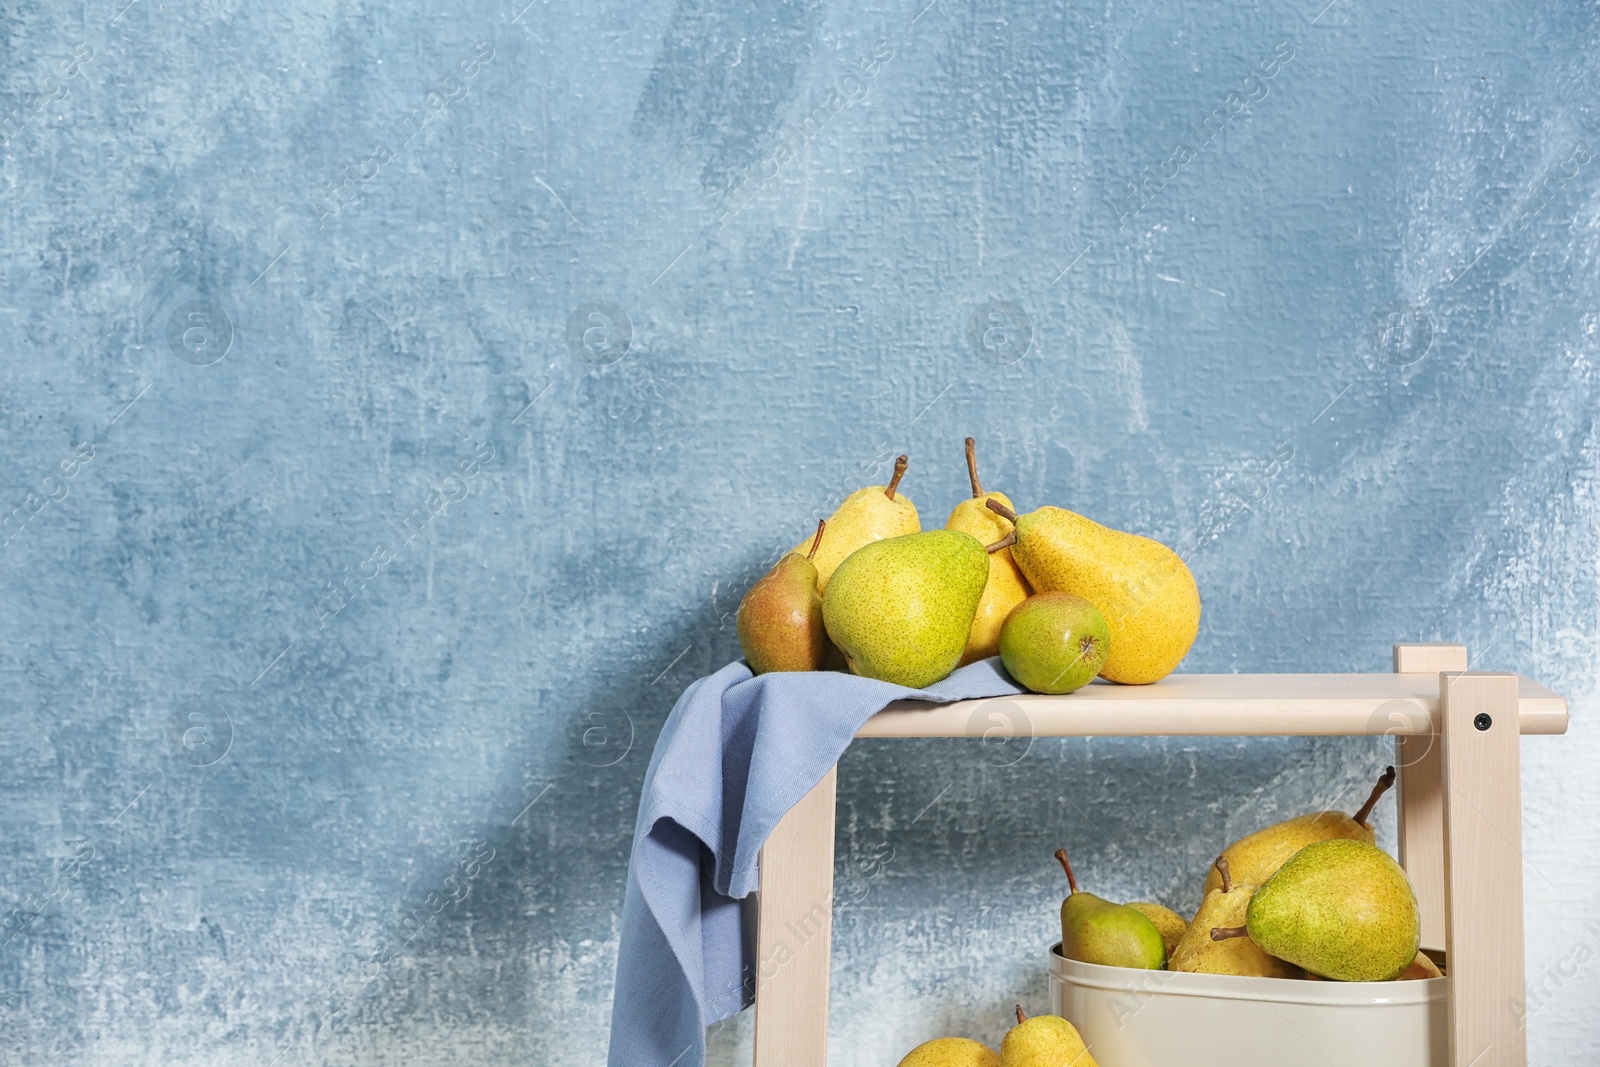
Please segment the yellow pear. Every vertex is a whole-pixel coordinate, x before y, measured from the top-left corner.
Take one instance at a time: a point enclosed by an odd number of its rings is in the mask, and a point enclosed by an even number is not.
[[[1008,544],[991,551],[989,555],[989,577],[975,616],[966,648],[958,666],[997,655],[1001,625],[1011,610],[1029,596],[1032,591],[1013,558]],[[989,547],[1015,534],[1013,524],[985,506],[990,499],[1011,508],[1011,501],[1004,493],[984,492],[977,472],[974,439],[969,437],[965,439],[966,456],[973,497],[956,505],[946,524],[946,529],[968,533]]]
[[[846,498],[826,521],[828,536],[812,560],[817,572],[818,593],[824,593],[834,571],[840,563],[857,549],[869,543],[887,538],[920,532],[920,520],[914,504],[896,489],[908,466],[908,456],[902,455],[897,458],[892,478],[887,486],[870,486],[855,491]],[[790,551],[805,556],[810,537]]]
[[[1016,542],[1012,548],[1013,557],[1035,592],[1069,592],[1084,597],[1100,609],[1110,627],[1110,651],[1100,676],[1114,682],[1137,685],[1155,682],[1169,674],[1187,654],[1197,634],[1201,612],[1200,594],[1190,570],[1171,548],[1151,539],[1106,527],[1073,512],[1047,505],[1020,517],[1004,505],[990,500],[985,506],[1015,523]]]
[[[1219,888],[1209,891],[1185,934],[1180,940],[1168,961],[1168,970],[1195,973],[1221,974],[1254,977],[1298,978],[1304,975],[1300,968],[1267,954],[1248,937],[1238,937],[1219,940],[1213,938],[1212,929],[1231,929],[1243,925],[1250,900],[1256,887],[1232,882],[1227,859],[1219,857],[1215,864],[1221,883]]]
[[[1375,833],[1366,821],[1376,803],[1395,781],[1395,769],[1390,765],[1379,779],[1366,801],[1354,815],[1331,811],[1308,813],[1259,830],[1228,845],[1221,854],[1229,863],[1234,876],[1241,883],[1260,886],[1290,858],[1307,845],[1323,840],[1338,839],[1358,840],[1370,844],[1375,841]],[[1204,884],[1207,892],[1220,887],[1221,880],[1214,866]]]
[[[1156,928],[1161,937],[1164,948],[1169,958],[1180,940],[1189,929],[1189,923],[1178,914],[1162,905],[1151,902],[1131,902],[1127,906],[1145,915]]]
[[[1098,1067],[1075,1027],[1068,1020],[1052,1015],[1027,1017],[1019,1004],[1015,1009],[1017,1024],[1008,1031],[1001,1045],[999,1060],[1001,1067]]]
[[[1414,960],[1399,976],[1399,980],[1422,980],[1433,978],[1443,977],[1443,972],[1433,960],[1423,952],[1419,950]]]
[[[993,1050],[978,1042],[964,1038],[945,1037],[925,1042],[912,1050],[899,1062],[898,1067],[1000,1067],[1001,1059]]]

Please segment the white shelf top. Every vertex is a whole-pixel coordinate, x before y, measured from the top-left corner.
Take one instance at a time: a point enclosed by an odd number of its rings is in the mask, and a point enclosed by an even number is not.
[[[1437,732],[1440,679],[1438,674],[1177,674],[1147,686],[1127,686],[1097,681],[1068,696],[1020,695],[938,705],[912,701],[896,702],[869,720],[856,735],[861,738],[1056,736],[1267,736],[1426,734]],[[1520,734],[1563,734],[1568,727],[1566,699],[1519,675]]]

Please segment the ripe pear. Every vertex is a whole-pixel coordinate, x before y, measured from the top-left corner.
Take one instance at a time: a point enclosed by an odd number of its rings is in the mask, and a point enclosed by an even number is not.
[[[1188,652],[1198,632],[1202,604],[1191,571],[1171,548],[1151,539],[1106,527],[1068,510],[1046,506],[1021,516],[992,500],[985,505],[1015,523],[1017,540],[1012,549],[1013,557],[1035,592],[1058,591],[1075,593],[1091,601],[1104,615],[1110,627],[1111,649],[1101,675],[1109,680],[1129,684],[1148,684],[1169,675]]]
[[[1000,657],[1008,674],[1032,692],[1057,695],[1071,693],[1092,681],[1105,664],[1111,643],[1107,623],[1100,611],[1089,601],[1072,593],[1051,592],[1034,594],[1013,609],[1004,621],[1000,638]]]
[[[1227,860],[1219,857],[1215,865],[1223,880],[1220,887],[1207,893],[1187,932],[1169,959],[1167,970],[1255,977],[1295,978],[1304,975],[1299,968],[1267,954],[1248,938],[1213,939],[1210,932],[1216,928],[1232,928],[1242,924],[1255,887],[1236,883],[1231,880]]]
[[[983,545],[967,533],[942,530],[910,534],[872,542],[853,552],[838,568],[822,599],[825,631],[843,653],[850,672],[913,688],[923,688],[946,677],[955,667],[966,645],[974,614],[988,576],[988,558]]]
[[[968,643],[959,665],[963,665],[998,654],[1001,627],[1009,612],[1033,592],[1015,563],[1008,542],[990,552],[988,581],[976,611]],[[972,497],[957,504],[948,519],[945,528],[969,533],[986,545],[994,545],[1015,532],[1013,524],[985,506],[987,501],[994,500],[1010,508],[1011,500],[1004,493],[984,491],[977,472],[974,438],[964,439]]]
[[[908,456],[902,455],[897,458],[892,476],[887,486],[871,486],[856,490],[845,499],[825,521],[830,531],[827,542],[812,560],[817,569],[819,593],[824,593],[837,567],[858,548],[875,541],[921,531],[918,512],[911,500],[898,492],[898,486],[908,467]],[[804,553],[807,543],[803,541],[790,552]]]
[[[1189,923],[1174,911],[1160,904],[1151,902],[1130,902],[1127,906],[1146,916],[1160,933],[1169,962],[1169,970],[1172,954],[1177,945],[1189,928]]]
[[[1076,1028],[1066,1019],[1052,1015],[1027,1017],[1018,1004],[1015,1009],[1017,1024],[1009,1030],[1002,1043],[999,1060],[1001,1067],[1098,1067]]]
[[[822,603],[817,588],[817,573],[813,561],[827,524],[820,520],[808,553],[788,553],[748,591],[739,606],[736,619],[737,634],[746,659],[754,675],[775,671],[812,671],[822,669],[828,644],[822,616]]]
[[[1398,980],[1422,980],[1443,977],[1443,972],[1433,960],[1424,952],[1419,950],[1414,960],[1399,976]]]
[[[1316,842],[1299,851],[1256,891],[1247,908],[1245,927],[1215,930],[1214,938],[1246,937],[1267,952],[1322,977],[1340,981],[1386,981],[1398,978],[1416,959],[1419,946],[1420,913],[1412,887],[1400,865],[1372,843],[1337,838]]]
[[[1079,889],[1065,849],[1057,849],[1055,856],[1066,873],[1070,890],[1061,907],[1062,952],[1067,958],[1100,965],[1152,970],[1161,970],[1166,958],[1164,944],[1160,933],[1150,919],[1134,908],[1114,903]]]
[[[945,1037],[925,1042],[912,1050],[899,1062],[898,1067],[1000,1067],[1001,1059],[994,1051],[981,1043],[964,1038]]]
[[[1374,843],[1376,834],[1366,821],[1377,802],[1396,780],[1395,768],[1391,766],[1386,768],[1363,805],[1354,815],[1331,811],[1309,813],[1266,827],[1228,845],[1220,855],[1228,860],[1235,879],[1241,883],[1258,886],[1264,884],[1283,863],[1307,845],[1321,840],[1348,839]],[[1214,867],[1209,873],[1204,887],[1207,892],[1220,887],[1221,879]]]

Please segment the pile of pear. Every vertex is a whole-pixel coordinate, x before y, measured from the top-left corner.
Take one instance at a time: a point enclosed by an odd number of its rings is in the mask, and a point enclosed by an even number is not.
[[[985,491],[979,479],[974,439],[964,443],[971,496],[955,505],[943,529],[923,531],[916,506],[899,488],[910,460],[900,455],[887,485],[859,488],[747,591],[737,614],[737,633],[751,672],[822,670],[832,666],[911,688],[926,688],[966,664],[996,656],[1016,682],[1035,692],[1068,694],[1097,677],[1124,684],[1147,684],[1163,678],[1183,660],[1198,633],[1201,605],[1194,577],[1178,555],[1161,542],[1101,525],[1071,511],[1049,506],[1019,515],[1004,492]]]
[[[1014,1009],[1016,1021],[1004,1038],[998,1053],[980,1042],[960,1037],[944,1037],[925,1042],[911,1050],[899,1063],[897,1067],[1098,1067],[1077,1029],[1066,1019],[1053,1015],[1027,1016],[1018,1004]]]
[[[1368,816],[1395,779],[1394,767],[1388,767],[1358,812],[1316,811],[1263,828],[1227,845],[1208,871],[1202,903],[1189,921],[1159,903],[1118,904],[1080,890],[1064,849],[1055,854],[1066,873],[1070,892],[1061,905],[1061,951],[1065,957],[1096,965],[1265,978],[1367,982],[1441,977],[1440,968],[1419,948],[1420,916],[1414,892],[1403,868],[1377,846]]]

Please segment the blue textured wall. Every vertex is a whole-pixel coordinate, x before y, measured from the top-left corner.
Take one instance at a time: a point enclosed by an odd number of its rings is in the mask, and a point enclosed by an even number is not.
[[[2,300],[0,614],[1,1059],[18,1064],[601,1064],[629,828],[650,745],[681,686],[737,655],[730,615],[747,583],[839,496],[912,454],[906,490],[935,524],[964,491],[959,438],[977,434],[987,480],[1026,507],[1052,501],[1181,545],[1202,584],[1207,614],[1188,669],[1383,670],[1394,639],[1461,639],[1485,666],[1525,670],[1574,697],[1572,734],[1525,743],[1532,1062],[1593,1064],[1600,992],[1600,787],[1595,783],[1596,535],[1600,15],[1496,1],[1326,0],[1260,6],[871,0],[863,5],[523,1],[453,4],[7,3],[0,15]],[[882,1065],[940,1029],[998,1038],[1013,998],[1044,1003],[1042,959],[1060,889],[1049,851],[1068,842],[1092,886],[1192,906],[1202,866],[1228,836],[1281,814],[1353,799],[1388,758],[1378,741],[1040,742],[1014,763],[960,743],[861,744],[842,768],[840,875],[857,881],[838,918],[834,1062]],[[746,1017],[713,1034],[715,1063],[748,1054]]]

